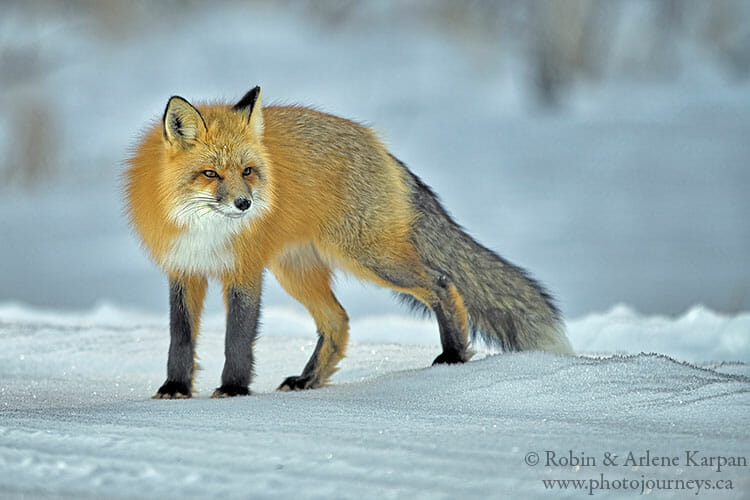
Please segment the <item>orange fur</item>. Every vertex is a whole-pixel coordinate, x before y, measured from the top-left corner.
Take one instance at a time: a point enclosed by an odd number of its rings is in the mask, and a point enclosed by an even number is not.
[[[394,268],[421,269],[418,256],[409,236],[417,215],[409,202],[409,190],[403,171],[372,130],[351,121],[302,107],[257,107],[249,117],[222,104],[198,105],[194,114],[191,105],[177,97],[170,100],[178,124],[186,130],[183,134],[170,131],[169,124],[158,124],[147,131],[131,158],[125,175],[127,208],[131,223],[150,255],[171,276],[189,283],[187,293],[196,333],[207,276],[221,280],[225,287],[252,284],[259,285],[263,268],[270,268],[285,289],[309,310],[324,341],[320,349],[316,386],[325,384],[345,352],[348,338],[348,317],[331,290],[331,266],[339,266],[361,278],[414,295],[429,305],[429,289],[403,289],[384,280],[362,262],[388,263]],[[260,208],[222,242],[210,243],[210,236],[191,235],[192,226],[179,218],[192,211],[197,225],[205,214],[197,209],[185,208],[193,196],[219,196],[219,181],[200,174],[207,169],[217,172],[229,199],[246,192]],[[251,176],[241,174],[247,166],[253,167]]]
[[[159,125],[148,131],[130,159],[126,176],[126,200],[131,223],[154,260],[169,271],[164,259],[176,237],[185,231],[169,219],[169,213],[187,193],[211,187],[211,180],[199,177],[182,195],[174,187],[186,185],[189,172],[218,165],[223,169],[236,170],[260,158],[267,166],[269,194],[267,214],[255,220],[233,240],[231,247],[237,259],[237,268],[213,277],[231,281],[252,277],[266,266],[286,245],[312,242],[330,258],[362,278],[380,281],[355,262],[360,253],[377,253],[399,261],[417,256],[407,237],[415,215],[408,202],[407,189],[402,174],[372,131],[353,122],[302,107],[268,107],[263,109],[265,127],[262,143],[251,134],[242,117],[222,105],[197,106],[209,126],[206,135],[198,144],[207,146],[199,151],[174,151],[166,144]],[[373,186],[379,186],[370,193],[350,192],[346,179],[354,175],[369,175]],[[303,137],[296,130],[310,121],[318,121],[317,136]],[[354,212],[356,198],[369,197],[370,211],[365,214]],[[353,148],[370,170],[353,170],[350,155]],[[368,225],[364,241],[360,224]]]
[[[470,359],[469,329],[506,350],[538,349],[570,353],[559,312],[544,288],[517,268],[471,238],[452,220],[429,187],[389,153],[374,131],[352,121],[298,106],[261,106],[261,88],[254,87],[234,106],[223,104],[192,105],[177,95],[169,100],[161,123],[146,132],[128,162],[125,199],[130,222],[151,256],[170,278],[170,344],[167,379],[155,397],[190,397],[195,368],[195,345],[208,277],[223,283],[228,313],[224,370],[216,398],[248,394],[254,363],[253,356],[264,268],[271,270],[288,293],[306,307],[314,319],[320,339],[301,375],[286,378],[279,389],[309,389],[326,384],[345,354],[348,341],[348,317],[330,288],[333,267],[414,298],[437,315],[443,351],[433,363],[462,363]]]

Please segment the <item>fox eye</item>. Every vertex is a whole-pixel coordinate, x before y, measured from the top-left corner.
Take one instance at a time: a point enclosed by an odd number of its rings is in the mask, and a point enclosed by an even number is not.
[[[249,166],[245,168],[242,173],[243,176],[249,176],[252,172],[253,171],[252,167]]]
[[[205,176],[209,178],[216,178],[218,177],[218,173],[216,171],[212,170],[205,170],[201,173]]]

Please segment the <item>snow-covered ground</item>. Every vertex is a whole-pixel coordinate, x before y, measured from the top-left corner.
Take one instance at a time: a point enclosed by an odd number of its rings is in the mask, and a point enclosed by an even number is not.
[[[219,379],[223,358],[223,337],[220,317],[208,317],[198,345],[201,363],[195,400],[167,401],[149,399],[164,378],[168,336],[165,318],[104,305],[84,314],[60,313],[7,304],[0,306],[0,498],[88,498],[119,497],[158,498],[508,498],[581,497],[582,491],[548,491],[543,480],[584,480],[578,486],[599,496],[638,496],[640,485],[651,486],[656,498],[684,498],[699,493],[704,498],[746,498],[750,489],[750,467],[701,466],[700,457],[750,457],[750,364],[750,314],[725,317],[700,308],[676,319],[641,316],[624,308],[570,322],[570,337],[579,357],[563,357],[539,353],[497,354],[482,352],[465,366],[428,366],[439,349],[436,326],[431,322],[398,317],[368,318],[352,323],[352,345],[330,387],[301,393],[274,392],[281,379],[300,370],[314,346],[311,321],[293,311],[273,307],[264,312],[263,335],[257,344],[257,375],[251,397],[220,401],[208,398]],[[678,457],[674,465],[636,466],[626,460],[631,451],[637,461],[641,456]],[[564,465],[571,452],[577,458],[587,457],[586,466]],[[603,463],[607,452],[618,456],[615,466]],[[609,490],[594,490],[604,474]],[[704,481],[727,488],[732,490],[710,490]]]

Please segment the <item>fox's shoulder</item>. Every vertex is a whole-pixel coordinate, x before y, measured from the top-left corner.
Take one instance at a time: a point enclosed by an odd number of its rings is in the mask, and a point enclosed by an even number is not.
[[[330,113],[324,111],[315,107],[300,105],[301,104],[283,105],[273,105],[263,106],[263,112],[265,117],[272,117],[278,120],[291,122],[305,120],[328,122],[347,123],[356,126],[363,127],[363,125],[353,120]]]
[[[265,123],[264,141],[272,149],[277,141],[284,143],[291,140],[297,145],[304,144],[316,150],[334,147],[339,148],[345,147],[349,149],[360,150],[364,148],[373,148],[380,149],[381,141],[378,133],[367,124],[309,107],[297,105],[269,106],[263,108]]]

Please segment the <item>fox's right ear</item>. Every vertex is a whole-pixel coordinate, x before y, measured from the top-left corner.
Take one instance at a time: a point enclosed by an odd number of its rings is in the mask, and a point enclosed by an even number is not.
[[[183,149],[188,149],[194,145],[195,141],[203,135],[207,129],[204,119],[197,109],[192,106],[188,101],[178,96],[174,96],[169,99],[163,117],[163,131],[165,140],[173,146]]]
[[[239,102],[232,107],[232,111],[243,113],[248,117],[248,121],[250,125],[257,137],[261,137],[263,135],[264,123],[261,102],[261,96],[262,92],[260,87],[256,86],[246,93]]]

